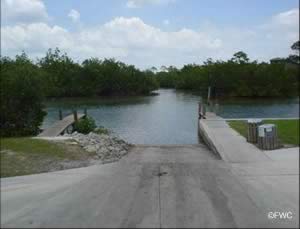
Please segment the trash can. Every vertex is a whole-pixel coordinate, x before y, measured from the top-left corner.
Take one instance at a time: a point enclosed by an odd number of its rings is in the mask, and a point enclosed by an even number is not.
[[[262,124],[262,120],[260,119],[249,119],[247,122],[248,127],[247,132],[247,141],[251,143],[257,143],[258,133],[258,126]]]
[[[258,147],[261,149],[268,150],[272,150],[278,148],[279,146],[277,132],[277,127],[273,124],[263,124],[265,125],[260,125],[258,128]]]

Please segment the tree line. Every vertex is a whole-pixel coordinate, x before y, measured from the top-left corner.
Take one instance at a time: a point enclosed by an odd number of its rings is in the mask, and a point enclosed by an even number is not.
[[[108,95],[128,95],[147,94],[158,88],[158,83],[155,79],[153,73],[149,71],[142,71],[131,65],[127,65],[121,62],[111,59],[101,60],[97,58],[92,58],[84,60],[81,64],[74,62],[66,53],[62,54],[58,48],[53,51],[50,48],[44,57],[33,63],[24,52],[13,59],[6,57],[1,57],[1,75],[8,78],[12,75],[24,75],[27,70],[31,68],[35,68],[35,73],[28,76],[35,78],[38,76],[44,96],[49,97],[66,97]]]
[[[121,62],[111,59],[100,60],[96,58],[86,59],[80,64],[74,62],[66,53],[61,53],[58,48],[53,51],[49,49],[45,56],[34,63],[24,52],[13,59],[8,57],[1,57],[0,61],[1,69],[1,111],[0,115],[1,121],[1,136],[34,135],[39,132],[39,128],[46,114],[43,110],[43,99],[51,97],[70,97],[91,96],[114,95],[146,95],[159,87],[158,83],[153,72],[149,71],[142,71],[131,65],[127,65]]]
[[[209,87],[211,87],[212,97],[232,96],[241,97],[274,97],[279,96],[283,97],[290,96],[298,96],[299,78],[299,41],[293,44],[292,49],[297,53],[285,58],[272,58],[269,63],[264,62],[250,61],[246,53],[241,51],[234,54],[232,58],[226,61],[215,60],[209,59],[201,65],[193,64],[185,65],[181,70],[173,66],[167,67],[163,67],[156,74],[160,87],[193,90],[206,93]]]

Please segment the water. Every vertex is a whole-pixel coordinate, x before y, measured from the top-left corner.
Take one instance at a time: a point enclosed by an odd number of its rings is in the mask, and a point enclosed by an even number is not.
[[[219,115],[224,118],[278,118],[299,117],[299,96],[298,98],[280,99],[268,98],[270,99],[234,99],[219,101],[220,104]]]
[[[96,120],[96,124],[103,126],[113,131],[128,142],[136,144],[194,144],[198,143],[198,134],[197,136],[198,103],[201,99],[200,95],[169,89],[161,89],[156,92],[160,94],[156,96],[122,97],[89,99],[63,99],[46,102],[46,109],[48,113],[45,119],[42,128],[46,127],[58,120],[58,110],[60,107],[65,115],[70,112],[72,108],[76,108],[79,112],[86,108],[88,109],[88,114]],[[299,99],[269,100],[230,100],[220,101],[220,116],[228,118],[263,117],[297,117],[299,114]]]

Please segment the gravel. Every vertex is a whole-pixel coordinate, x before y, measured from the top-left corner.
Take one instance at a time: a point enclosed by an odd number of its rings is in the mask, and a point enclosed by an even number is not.
[[[69,137],[77,142],[84,149],[88,152],[95,152],[98,158],[98,159],[102,161],[102,163],[110,163],[116,161],[117,161],[127,154],[129,150],[130,145],[121,139],[115,136],[113,136],[109,134],[98,134],[91,132],[90,133],[86,135],[76,132],[73,133],[64,135],[64,137]]]

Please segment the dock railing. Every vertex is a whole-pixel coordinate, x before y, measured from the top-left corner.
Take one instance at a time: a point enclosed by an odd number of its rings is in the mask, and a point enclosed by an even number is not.
[[[59,120],[64,120],[62,119],[70,115],[73,115],[74,119],[74,121],[78,121],[78,113],[76,109],[72,109],[72,110],[64,114],[63,115],[63,111],[60,109],[58,110]],[[87,115],[87,110],[85,107],[83,113],[86,118]]]

